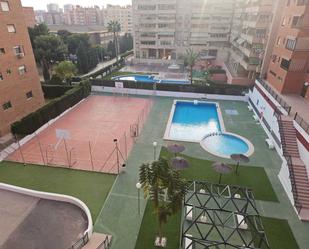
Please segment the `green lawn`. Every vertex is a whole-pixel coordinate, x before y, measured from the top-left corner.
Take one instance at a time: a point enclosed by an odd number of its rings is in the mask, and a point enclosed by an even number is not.
[[[64,194],[76,197],[83,201],[89,208],[91,212],[94,223],[103,205],[113,183],[115,179],[115,176],[105,174],[68,169],[33,165],[29,165],[23,166],[23,164],[8,162],[0,162],[0,182],[19,186],[36,190]]]
[[[262,223],[263,223],[270,246],[271,249],[297,249],[299,248],[292,232],[287,220],[278,219],[265,217],[262,217]]]
[[[155,217],[153,208],[152,203],[148,201],[142,222],[139,233],[135,249],[158,249],[154,245],[155,238],[157,233],[158,224]],[[181,217],[180,212],[179,214],[169,218],[168,223],[164,227],[164,234],[167,239],[167,245],[166,249],[178,249],[179,247],[180,230],[181,224]]]
[[[267,176],[263,168],[262,167],[244,166],[239,166],[239,173],[237,176],[234,172],[230,174],[222,176],[222,183],[226,184],[242,186],[252,188],[255,198],[261,200],[278,202],[277,197]],[[205,160],[194,158],[187,156],[183,155],[183,157],[187,159],[191,167],[181,171],[182,176],[187,180],[203,180],[211,182],[218,182],[219,178],[219,174],[214,171],[211,166],[213,162]],[[162,148],[160,156],[170,159],[173,155],[168,152],[166,148]]]

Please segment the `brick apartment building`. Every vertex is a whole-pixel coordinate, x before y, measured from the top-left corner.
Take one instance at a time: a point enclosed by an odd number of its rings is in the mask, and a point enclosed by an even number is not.
[[[33,52],[30,41],[24,16],[24,10],[21,4],[20,0],[0,1],[0,90],[0,137],[10,133],[10,124],[20,119],[26,115],[34,111],[44,103],[44,100]]]
[[[36,23],[35,15],[33,7],[23,7],[24,16],[26,25],[28,26],[26,27],[33,27],[37,24]]]

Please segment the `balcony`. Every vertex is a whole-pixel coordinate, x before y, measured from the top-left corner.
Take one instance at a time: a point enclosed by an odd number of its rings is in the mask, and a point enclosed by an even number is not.
[[[241,38],[245,39],[247,42],[251,44],[256,43],[263,43],[263,45],[266,41],[266,39],[264,37],[260,36],[253,35],[249,34],[246,34],[242,33],[241,36]]]

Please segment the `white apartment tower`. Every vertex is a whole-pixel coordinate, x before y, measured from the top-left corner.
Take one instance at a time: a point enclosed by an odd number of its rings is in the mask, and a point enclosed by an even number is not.
[[[132,34],[133,33],[133,29],[132,24],[133,26],[132,19],[132,6],[130,5],[124,6],[116,5],[112,5],[108,4],[105,9],[104,7],[102,10],[102,14],[104,22],[104,26],[107,27],[109,22],[112,21],[117,21],[120,23],[121,27],[121,33],[128,33]]]
[[[206,56],[211,56],[222,60],[226,60],[228,56],[230,34],[234,4],[235,0],[206,0],[208,1],[194,0],[189,1],[183,0],[156,0],[152,1],[142,0],[133,0],[134,32],[135,56],[137,60],[154,60],[152,61],[161,60],[172,63],[176,60],[182,60],[186,50],[190,47]]]

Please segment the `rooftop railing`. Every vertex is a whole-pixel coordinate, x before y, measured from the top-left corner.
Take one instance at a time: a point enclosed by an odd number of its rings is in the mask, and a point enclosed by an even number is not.
[[[291,110],[291,106],[278,94],[263,80],[261,79],[257,79],[258,81],[271,96],[275,99],[288,114],[290,114]]]
[[[299,124],[302,129],[308,134],[309,134],[309,125],[297,112],[294,117],[294,121],[295,120],[297,124]]]

